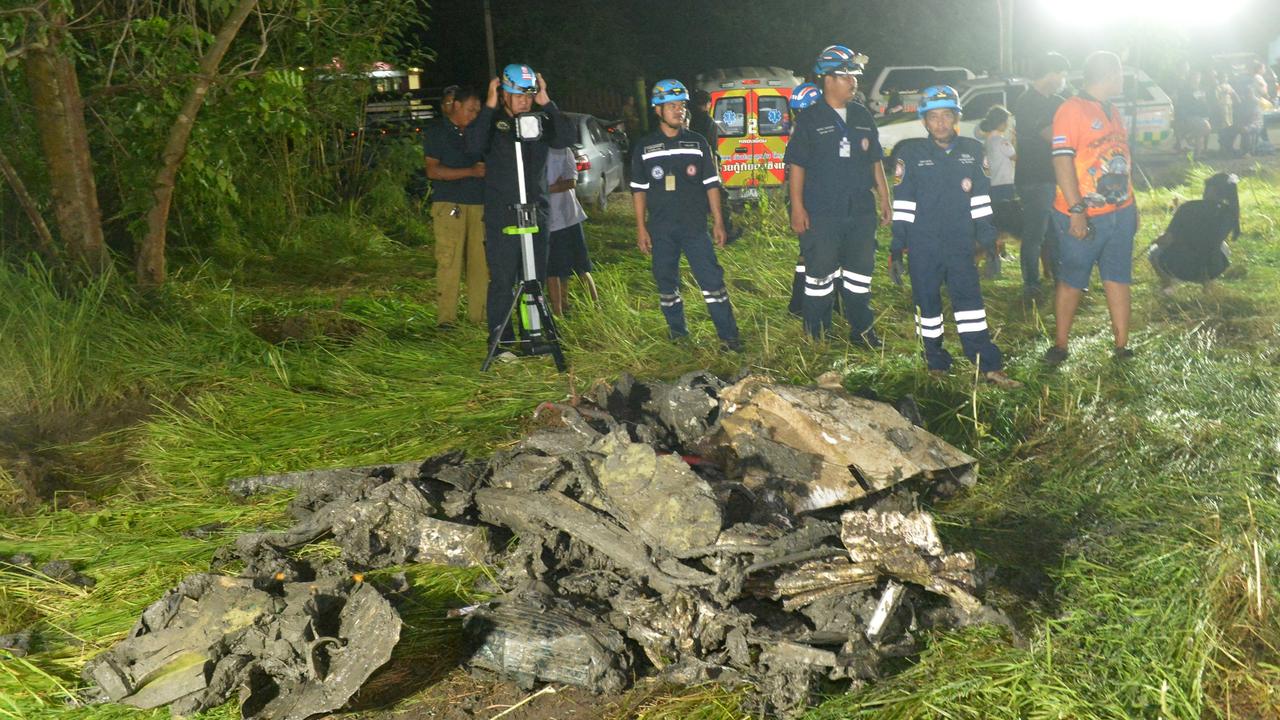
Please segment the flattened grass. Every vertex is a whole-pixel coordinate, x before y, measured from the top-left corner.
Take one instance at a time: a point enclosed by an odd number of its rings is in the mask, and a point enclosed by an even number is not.
[[[1159,295],[1139,257],[1133,364],[1113,365],[1101,292],[1086,297],[1067,366],[1053,373],[1037,365],[1052,315],[1022,307],[1014,271],[985,287],[992,327],[1024,389],[1010,393],[977,387],[967,363],[939,383],[921,372],[908,291],[878,280],[875,304],[886,349],[878,354],[854,352],[838,340],[814,346],[784,309],[797,247],[777,206],[747,218],[749,236],[720,254],[748,353],[723,355],[701,303],[686,304],[694,343],[678,350],[668,343],[645,258],[635,251],[628,211],[615,209],[589,226],[601,302],[594,308],[571,282],[571,315],[561,323],[573,370],[558,375],[547,358],[526,359],[479,374],[484,335],[478,327],[435,330],[429,249],[392,249],[336,272],[306,273],[266,259],[236,276],[212,267],[187,269],[157,298],[139,299],[111,279],[73,299],[57,292],[38,270],[0,269],[7,291],[0,300],[0,408],[7,414],[76,413],[139,392],[154,399],[153,413],[138,422],[75,448],[83,454],[123,448],[131,461],[125,481],[87,510],[45,509],[0,523],[0,557],[19,551],[71,560],[99,582],[85,590],[0,565],[0,633],[35,627],[36,653],[19,661],[0,651],[0,718],[123,718],[163,716],[111,706],[68,708],[82,663],[125,633],[140,610],[187,573],[205,570],[214,550],[243,530],[284,523],[284,497],[235,502],[222,491],[226,479],[256,473],[412,459],[451,449],[485,453],[517,436],[538,402],[562,399],[622,373],[669,378],[703,366],[730,375],[746,367],[804,383],[830,368],[844,371],[848,386],[888,398],[913,393],[934,431],[982,458],[981,481],[972,492],[939,509],[948,544],[974,549],[996,569],[992,596],[1013,607],[1027,642],[1023,648],[989,628],[938,634],[918,662],[867,690],[829,699],[812,717],[977,718],[1270,717],[1280,713],[1276,575],[1280,570],[1280,353],[1270,343],[1280,329],[1279,191],[1273,182],[1248,178],[1242,187],[1245,230],[1230,277],[1208,292],[1181,286],[1171,298]],[[385,689],[426,687],[456,663],[459,626],[445,611],[468,602],[475,572],[413,566],[397,658],[356,701],[363,708]],[[729,718],[743,715],[741,695],[711,687],[671,693],[645,691],[626,709],[627,716]],[[358,331],[330,337],[322,333],[271,344],[254,334],[255,321],[335,313]],[[1145,194],[1139,250],[1167,224],[1173,191]],[[698,297],[687,275],[686,298]]]

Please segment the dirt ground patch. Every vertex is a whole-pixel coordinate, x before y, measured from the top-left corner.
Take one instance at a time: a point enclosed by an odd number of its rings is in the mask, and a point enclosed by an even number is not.
[[[648,695],[643,686],[622,695],[596,695],[578,688],[555,686],[553,692],[545,688],[524,692],[511,683],[473,677],[461,669],[449,675],[413,703],[411,707],[398,711],[370,712],[358,714],[359,720],[473,720],[494,718],[501,714],[502,720],[596,720],[600,718],[625,717]]]
[[[250,321],[250,328],[255,335],[269,343],[277,345],[293,342],[298,343],[327,340],[342,344],[349,344],[365,330],[364,325],[335,311],[326,310],[281,316],[266,314],[257,315]]]
[[[90,450],[78,449],[76,445],[135,424],[151,414],[154,406],[150,398],[140,395],[131,395],[81,411],[64,410],[46,413],[16,413],[0,419],[0,469],[5,473],[0,488],[0,508],[13,513],[23,513],[56,498],[60,507],[90,507],[91,497],[101,478],[123,474],[133,464],[121,443],[104,443]]]

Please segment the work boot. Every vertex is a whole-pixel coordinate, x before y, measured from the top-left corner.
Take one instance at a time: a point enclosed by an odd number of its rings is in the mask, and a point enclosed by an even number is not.
[[[720,347],[723,351],[737,353],[743,353],[745,350],[745,346],[740,338],[733,338],[731,339],[721,339]]]
[[[983,377],[987,383],[991,384],[1003,389],[1015,389],[1023,387],[1022,383],[1009,377],[1006,373],[1001,370],[995,370],[984,373]]]
[[[869,328],[861,333],[855,333],[851,335],[850,342],[856,347],[877,350],[883,347],[883,343],[876,333],[873,328]]]

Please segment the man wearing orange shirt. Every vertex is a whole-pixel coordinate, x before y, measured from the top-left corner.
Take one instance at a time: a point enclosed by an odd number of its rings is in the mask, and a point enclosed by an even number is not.
[[[1133,356],[1128,344],[1133,241],[1139,223],[1130,177],[1132,164],[1125,125],[1118,109],[1109,101],[1123,93],[1123,71],[1118,55],[1103,50],[1090,55],[1084,66],[1083,92],[1062,104],[1054,115],[1052,148],[1057,189],[1053,217],[1060,240],[1058,278],[1055,301],[1056,315],[1055,344],[1046,351],[1043,362],[1054,367],[1067,360],[1069,332],[1082,294],[1088,286],[1095,264],[1102,280],[1114,335],[1114,358],[1122,360]]]

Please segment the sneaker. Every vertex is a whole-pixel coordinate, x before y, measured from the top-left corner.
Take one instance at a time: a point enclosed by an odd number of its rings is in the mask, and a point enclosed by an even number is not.
[[[1125,347],[1115,348],[1113,352],[1113,360],[1122,362],[1133,359],[1135,354],[1133,350],[1127,346]]]
[[[726,352],[741,353],[745,351],[745,346],[740,338],[734,338],[732,339],[722,339],[720,345],[721,349]]]
[[[1054,345],[1049,348],[1044,354],[1042,360],[1044,364],[1050,367],[1057,367],[1067,360],[1069,354],[1067,350]]]
[[[456,325],[452,322],[444,322],[437,325],[437,330],[444,331],[449,331],[455,329]]]
[[[873,350],[877,350],[883,347],[883,343],[876,333],[873,328],[869,328],[863,332],[851,335],[850,341],[854,346]]]
[[[668,330],[668,337],[670,341],[677,344],[681,344],[689,342],[690,340],[688,333],[678,333]]]
[[[516,354],[508,350],[503,350],[494,356],[497,361],[505,363],[509,363],[514,361],[518,358]]]
[[[1001,370],[995,370],[984,373],[984,378],[987,383],[991,384],[1003,389],[1015,389],[1023,387],[1023,383],[1011,378]]]

